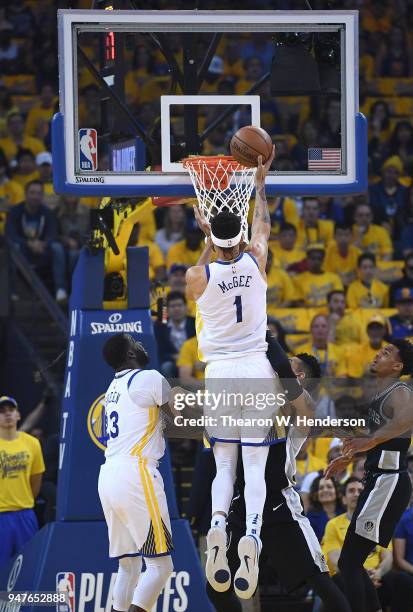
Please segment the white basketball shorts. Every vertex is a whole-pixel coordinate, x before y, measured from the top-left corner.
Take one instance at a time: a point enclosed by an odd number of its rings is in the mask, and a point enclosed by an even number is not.
[[[98,484],[98,490],[106,522],[108,527],[109,545],[109,556],[119,558],[125,556],[141,555],[145,557],[152,557],[168,555],[173,548],[169,514],[162,476],[157,468],[157,462],[150,462],[146,459],[124,456],[110,458],[101,467]]]
[[[240,442],[246,445],[265,445],[274,443],[279,437],[275,420],[275,416],[286,401],[279,380],[264,352],[235,358],[215,360],[207,364],[205,372],[205,390],[204,411],[207,435],[212,444],[217,441],[228,442]]]

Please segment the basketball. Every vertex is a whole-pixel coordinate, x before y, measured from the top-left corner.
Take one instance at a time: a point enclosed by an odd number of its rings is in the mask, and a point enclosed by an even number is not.
[[[267,161],[271,155],[273,144],[270,136],[264,129],[253,126],[246,126],[239,129],[233,136],[230,143],[230,147],[231,155],[239,162],[247,167],[256,167],[258,164],[258,156],[262,156],[263,164]]]

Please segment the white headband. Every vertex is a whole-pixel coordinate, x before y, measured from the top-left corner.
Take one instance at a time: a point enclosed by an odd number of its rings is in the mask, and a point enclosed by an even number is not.
[[[215,237],[212,232],[211,230],[211,239],[214,245],[215,245],[222,248],[230,248],[235,246],[238,245],[241,239],[242,235],[242,228],[237,235],[231,238],[225,238],[223,239]]]

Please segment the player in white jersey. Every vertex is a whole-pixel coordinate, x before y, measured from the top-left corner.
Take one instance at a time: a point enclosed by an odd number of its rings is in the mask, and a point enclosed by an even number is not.
[[[236,379],[251,379],[270,379],[274,391],[275,374],[266,356],[266,264],[271,223],[265,193],[265,177],[274,158],[274,151],[264,166],[260,157],[255,179],[256,187],[255,207],[251,235],[251,243],[248,254],[239,250],[242,237],[240,218],[230,212],[221,212],[214,217],[209,225],[199,211],[195,209],[197,221],[207,237],[207,245],[197,265],[187,270],[187,297],[197,302],[197,333],[200,359],[207,362],[205,374],[207,389],[211,388],[212,379],[222,379],[229,383],[232,392],[236,390]],[[264,475],[268,451],[267,431],[248,435],[241,429],[232,429],[231,435],[211,435],[217,473],[212,485],[212,519],[207,538],[207,556],[206,573],[208,581],[215,590],[222,592],[230,587],[231,577],[226,556],[226,521],[233,493],[238,452],[238,445],[230,442],[241,442],[245,478],[246,534],[239,542],[240,567],[233,582],[239,585],[237,593],[240,597],[249,598],[255,590],[258,577],[258,560],[261,548],[260,534],[266,491]],[[241,406],[236,416],[246,417],[245,407]],[[209,265],[212,251],[217,254],[217,261]]]
[[[103,351],[104,360],[115,370],[115,375],[105,395],[105,416],[108,439],[105,455],[106,461],[100,471],[98,486],[99,494],[108,528],[110,557],[119,558],[119,568],[113,591],[113,612],[149,612],[155,604],[173,569],[170,553],[173,548],[169,515],[162,477],[157,468],[158,462],[164,454],[165,444],[160,409],[167,404],[167,397],[170,387],[164,377],[157,371],[144,369],[148,362],[148,356],[142,345],[127,334],[115,334],[105,343]],[[141,574],[142,557],[145,558],[146,571]]]

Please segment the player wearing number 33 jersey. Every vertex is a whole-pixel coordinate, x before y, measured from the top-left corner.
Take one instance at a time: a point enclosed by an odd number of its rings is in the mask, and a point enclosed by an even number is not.
[[[166,403],[170,386],[157,370],[143,370],[148,360],[147,355],[141,344],[126,334],[118,334],[107,341],[104,348],[105,359],[115,370],[115,375],[105,395],[105,417],[107,437],[106,462],[101,468],[98,485],[99,494],[108,529],[109,541],[109,556],[120,558],[119,573],[115,584],[113,610],[128,610],[131,603],[139,609],[151,610],[172,570],[170,555],[172,548],[171,527],[162,477],[158,469],[158,462],[165,450],[161,411],[160,407]],[[140,576],[141,557],[145,557],[146,571]]]

